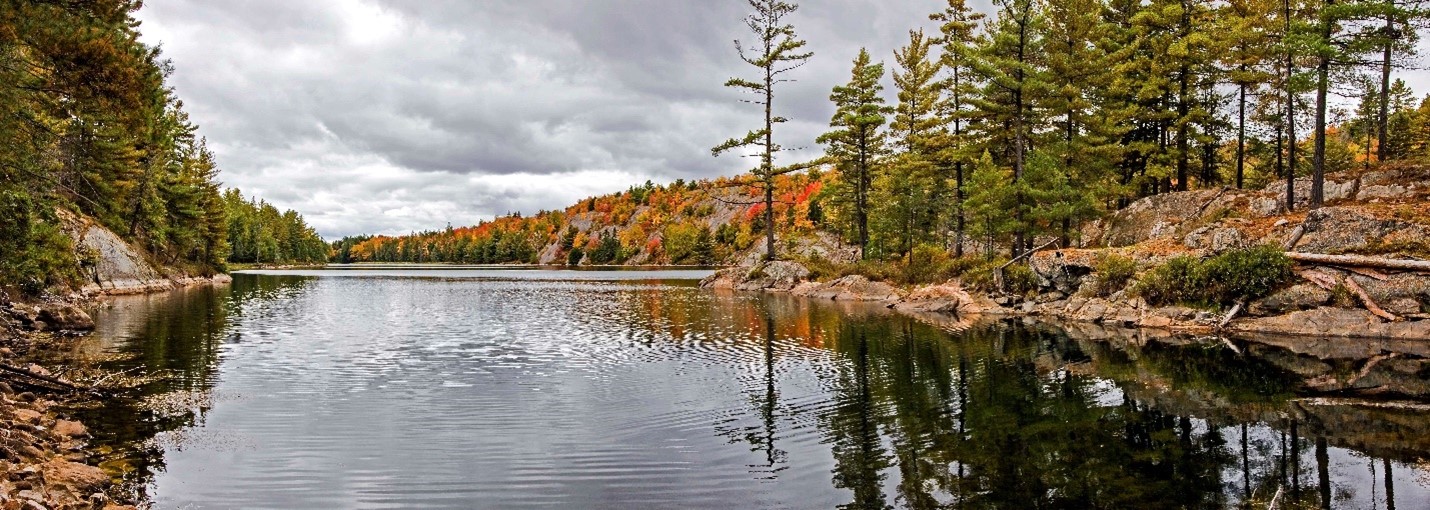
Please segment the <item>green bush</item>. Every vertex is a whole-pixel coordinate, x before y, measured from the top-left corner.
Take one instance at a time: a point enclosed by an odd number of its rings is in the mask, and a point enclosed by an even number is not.
[[[1250,249],[1230,251],[1206,260],[1183,256],[1174,258],[1145,275],[1136,287],[1136,293],[1152,304],[1228,305],[1240,300],[1247,301],[1266,296],[1285,285],[1291,279],[1293,263],[1279,248],[1267,245]]]
[[[1201,261],[1189,256],[1180,256],[1171,259],[1142,276],[1134,288],[1134,292],[1151,304],[1158,305],[1180,303],[1190,301],[1193,295],[1190,290],[1201,285],[1197,280]]]
[[[579,265],[580,262],[585,255],[584,250],[578,247],[570,250],[567,257],[567,265],[572,266]]]
[[[1243,299],[1248,301],[1263,297],[1279,289],[1292,278],[1294,264],[1279,247],[1264,245],[1255,248],[1226,252],[1204,262],[1202,266],[1201,280],[1203,291],[1202,299],[1206,302],[1227,305]]]
[[[1099,257],[1094,266],[1094,275],[1093,290],[1099,296],[1105,297],[1124,289],[1129,281],[1136,275],[1136,262],[1131,258],[1114,254],[1106,254]]]
[[[1017,295],[1027,295],[1034,292],[1038,289],[1036,276],[1031,268],[1027,265],[1022,263],[1018,263],[1009,266],[1003,269],[1003,275],[1006,292]]]
[[[992,259],[988,260],[978,259],[979,262],[966,270],[962,275],[962,280],[965,286],[972,289],[987,291],[991,291],[998,290],[999,285],[997,275],[998,268],[1004,264],[1007,260],[999,259]]]

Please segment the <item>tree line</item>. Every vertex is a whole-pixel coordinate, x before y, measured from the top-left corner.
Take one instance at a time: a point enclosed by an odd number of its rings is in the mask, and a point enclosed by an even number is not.
[[[157,262],[198,273],[223,271],[234,246],[246,249],[244,237],[231,237],[231,209],[221,191],[216,160],[166,80],[174,69],[157,48],[142,43],[134,13],[141,5],[139,0],[2,0],[0,8],[0,148],[0,286],[18,285],[31,292],[75,280],[77,263],[73,245],[60,229],[57,208],[81,212],[150,252]]]
[[[903,257],[920,245],[939,245],[961,255],[972,246],[991,256],[998,245],[1013,257],[1033,249],[1035,240],[1054,239],[1071,245],[1076,225],[1150,195],[1198,188],[1263,186],[1274,180],[1308,178],[1310,197],[1295,197],[1296,185],[1287,185],[1284,209],[1323,206],[1325,174],[1364,164],[1427,156],[1427,108],[1393,72],[1408,67],[1426,15],[1422,2],[1401,0],[996,0],[994,13],[977,13],[963,0],[947,0],[947,6],[929,16],[936,30],[910,30],[908,44],[894,52],[892,70],[862,49],[853,59],[849,82],[833,88],[830,98],[836,109],[828,132],[818,139],[837,178],[825,191],[830,226],[861,247],[865,258]],[[774,113],[775,89],[813,55],[788,21],[799,6],[779,0],[748,0],[753,12],[746,20],[756,42],[738,47],[754,78],[733,78],[726,85],[755,94],[751,102],[764,111],[762,127],[714,148],[716,155],[737,148],[760,160],[744,182],[756,189],[769,189],[769,177],[805,169],[812,163],[777,164],[782,147],[772,141],[775,127],[787,120]],[[1361,101],[1354,112],[1340,110],[1331,100],[1332,93]],[[885,78],[891,78],[893,101],[885,99]]]

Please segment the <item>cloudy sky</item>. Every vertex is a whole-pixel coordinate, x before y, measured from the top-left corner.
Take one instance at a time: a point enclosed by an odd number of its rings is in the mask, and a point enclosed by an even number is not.
[[[327,238],[360,233],[394,234],[468,224],[506,212],[562,208],[586,196],[619,190],[648,179],[658,182],[736,174],[745,169],[744,157],[711,157],[709,148],[756,126],[758,113],[722,84],[728,77],[747,73],[733,49],[747,6],[743,0],[421,0],[247,0],[241,1],[167,0],[148,2],[139,13],[145,40],[161,47],[177,69],[170,80],[221,162],[225,184],[303,214]],[[807,146],[825,128],[832,111],[827,101],[829,87],[847,80],[849,63],[861,45],[891,63],[893,49],[907,42],[909,28],[933,26],[926,16],[944,3],[939,0],[896,1],[808,0],[792,20],[817,56],[777,100],[777,112],[793,120],[779,137],[786,146]]]
[[[710,156],[709,148],[757,126],[759,113],[721,84],[730,76],[750,76],[732,47],[734,38],[748,39],[741,21],[748,8],[744,0],[164,0],[147,2],[138,14],[146,42],[160,44],[177,69],[170,80],[219,159],[225,184],[303,214],[326,238],[362,233],[396,234],[468,224],[506,212],[562,208],[586,196],[616,191],[647,180],[658,182],[736,174],[746,169],[747,158]],[[892,66],[892,50],[907,43],[909,28],[936,30],[926,15],[947,4],[943,0],[807,0],[791,20],[817,56],[776,99],[777,113],[792,119],[776,136],[787,147],[811,146],[833,112],[827,100],[829,87],[847,81],[849,64],[861,45]],[[990,13],[986,0],[971,3]]]

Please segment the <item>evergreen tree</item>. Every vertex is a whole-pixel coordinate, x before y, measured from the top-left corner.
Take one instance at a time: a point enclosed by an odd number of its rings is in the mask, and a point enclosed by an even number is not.
[[[947,123],[936,145],[940,147],[939,161],[952,161],[954,173],[954,252],[956,257],[963,257],[966,226],[964,203],[966,198],[965,181],[965,165],[972,157],[967,153],[966,132],[970,121],[974,119],[974,113],[971,109],[972,99],[977,93],[976,73],[973,68],[975,53],[981,41],[977,34],[978,24],[985,16],[970,9],[964,0],[948,0],[948,6],[941,12],[930,15],[930,19],[940,23],[940,35],[935,42],[941,49],[940,63],[947,76],[942,88],[944,94],[939,113]]]
[[[883,88],[880,82],[884,74],[883,63],[872,63],[867,50],[862,49],[854,61],[851,79],[846,85],[834,87],[830,99],[837,109],[830,123],[833,130],[819,137],[818,142],[827,145],[826,153],[841,168],[840,177],[845,191],[838,196],[846,197],[838,205],[852,207],[856,231],[856,243],[860,248],[862,257],[866,257],[869,240],[868,220],[869,212],[869,198],[876,162],[886,154],[885,135],[880,128],[887,122],[886,115],[892,112],[880,95]]]
[[[750,48],[737,41],[735,45],[743,61],[759,70],[761,76],[755,81],[738,78],[729,79],[725,85],[755,94],[757,99],[750,101],[763,107],[763,128],[749,132],[742,138],[733,138],[712,149],[712,154],[716,156],[734,149],[754,147],[759,149],[760,165],[752,170],[753,177],[764,198],[764,219],[767,226],[765,260],[775,260],[774,195],[775,180],[777,176],[808,168],[811,164],[799,164],[782,167],[775,166],[775,155],[783,149],[774,142],[774,125],[788,121],[784,117],[774,116],[773,106],[775,85],[788,81],[782,76],[804,65],[814,54],[803,50],[807,42],[799,39],[786,19],[798,9],[798,5],[776,0],[747,0],[755,13],[745,18],[746,25],[758,39]]]
[[[925,36],[921,31],[911,31],[909,45],[895,52],[898,69],[893,75],[897,90],[898,102],[890,128],[901,151],[894,157],[888,168],[875,182],[879,219],[886,241],[881,246],[899,255],[906,255],[917,243],[929,241],[939,225],[938,216],[944,191],[935,160],[938,152],[937,144],[945,119],[939,116],[943,82],[939,80],[940,62],[931,58],[930,53],[934,40]]]
[[[1010,182],[1014,187],[1023,176],[1033,131],[1041,125],[1035,107],[1036,101],[1048,88],[1043,69],[1036,60],[1042,53],[1042,14],[1032,0],[999,0],[997,17],[989,28],[989,36],[973,65],[986,84],[976,104],[982,112],[982,131],[986,147],[997,150],[1002,160],[1012,168]],[[1011,253],[1014,257],[1031,248],[1032,241],[1023,228],[1025,199],[1015,194],[1011,210],[1015,226]]]

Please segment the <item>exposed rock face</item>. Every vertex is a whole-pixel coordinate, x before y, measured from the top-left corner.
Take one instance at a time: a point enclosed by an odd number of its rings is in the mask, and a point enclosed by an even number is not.
[[[1037,253],[1030,257],[1029,264],[1038,280],[1038,284],[1041,288],[1054,290],[1066,295],[1074,294],[1086,281],[1086,277],[1094,272],[1097,261],[1097,252],[1090,250],[1060,250]]]
[[[1258,196],[1249,192],[1234,190],[1213,190],[1209,189],[1158,195],[1138,201],[1085,231],[1084,234],[1090,246],[1120,247],[1129,246],[1160,237],[1180,235],[1199,226],[1207,219],[1226,215],[1230,211],[1243,211],[1251,209],[1251,202]]]
[[[1379,218],[1361,209],[1346,207],[1325,207],[1309,213],[1304,224],[1306,234],[1294,248],[1297,251],[1312,253],[1341,253],[1371,251],[1377,246],[1403,241],[1422,241],[1430,237],[1430,227],[1396,219]]]
[[[226,275],[217,275],[212,277],[188,275],[166,275],[146,256],[144,251],[133,246],[113,232],[92,220],[62,209],[57,211],[62,228],[71,238],[78,252],[78,258],[81,262],[81,273],[87,281],[80,291],[86,294],[102,294],[109,295],[140,294],[161,291],[194,284],[231,282],[231,278]]]
[[[1186,235],[1183,242],[1189,248],[1208,251],[1216,253],[1237,249],[1249,248],[1253,244],[1240,229],[1234,226],[1224,225],[1214,225],[1200,228]]]
[[[1365,338],[1412,339],[1430,339],[1430,321],[1397,322],[1389,323],[1364,310],[1323,307],[1312,310],[1295,312],[1285,315],[1239,321],[1230,326],[1236,332]]]
[[[774,261],[752,267],[739,267],[723,269],[702,280],[701,286],[709,288],[730,289],[745,291],[769,291],[788,292],[807,280],[810,275],[809,270],[799,263],[790,261]]]
[[[97,223],[61,209],[59,216],[66,232],[70,235],[81,255],[82,264],[88,282],[84,289],[88,291],[120,291],[124,289],[145,289],[170,285],[140,251],[131,246],[117,235]]]
[[[1328,177],[1324,182],[1324,198],[1326,202],[1336,202],[1354,198],[1360,186],[1360,181],[1355,179],[1336,180]],[[1310,202],[1311,178],[1300,178],[1295,181],[1296,203],[1298,209],[1308,207]],[[1279,180],[1268,185],[1264,190],[1268,194],[1279,197],[1285,197],[1286,185],[1285,180]]]

